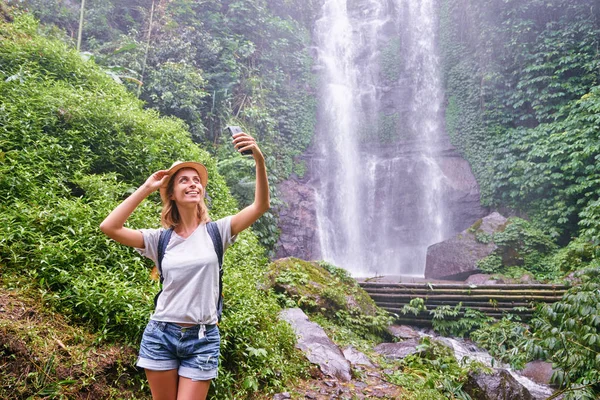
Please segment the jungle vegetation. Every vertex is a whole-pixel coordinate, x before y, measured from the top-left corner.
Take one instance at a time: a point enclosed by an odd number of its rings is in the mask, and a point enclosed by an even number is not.
[[[486,326],[474,336],[488,348],[517,364],[525,358],[544,357],[561,370],[554,377],[556,383],[581,390],[567,391],[567,398],[596,398],[600,387],[598,373],[600,366],[600,311],[598,307],[600,256],[600,8],[596,2],[585,0],[564,1],[554,0],[442,0],[440,14],[440,42],[446,98],[446,125],[452,141],[469,161],[480,185],[483,204],[514,215],[511,224],[493,239],[501,246],[512,246],[520,256],[520,265],[508,268],[496,254],[483,260],[481,266],[489,272],[508,272],[520,269],[542,279],[562,279],[567,276],[574,285],[561,302],[542,308],[530,326],[509,320]]]

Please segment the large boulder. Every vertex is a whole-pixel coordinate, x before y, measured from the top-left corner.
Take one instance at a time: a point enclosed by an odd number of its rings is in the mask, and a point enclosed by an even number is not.
[[[497,246],[491,241],[480,240],[486,237],[490,237],[496,232],[502,231],[506,225],[507,219],[498,213],[493,213],[477,221],[470,227],[449,240],[434,244],[428,247],[424,277],[430,279],[465,280],[471,275],[478,272],[477,262],[486,257],[496,250]]]
[[[314,364],[318,365],[323,374],[339,379],[341,381],[348,382],[351,378],[351,367],[349,362],[345,357],[341,350],[331,341],[324,331],[318,324],[311,322],[301,309],[297,308],[292,308],[281,311],[280,317],[291,325],[297,337],[297,347],[303,351],[309,361]]]
[[[516,399],[523,400],[535,400],[527,388],[521,384],[506,370],[500,369],[491,374],[477,373],[470,373],[466,382],[463,387],[463,390],[470,395],[473,400],[512,400]]]

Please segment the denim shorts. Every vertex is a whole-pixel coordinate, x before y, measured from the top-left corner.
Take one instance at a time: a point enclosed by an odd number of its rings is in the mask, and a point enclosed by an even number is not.
[[[217,325],[197,325],[189,327],[185,327],[172,323],[150,320],[143,334],[137,366],[151,370],[161,371],[177,369],[180,376],[196,380],[210,380],[216,378],[217,374],[220,352],[220,334]]]

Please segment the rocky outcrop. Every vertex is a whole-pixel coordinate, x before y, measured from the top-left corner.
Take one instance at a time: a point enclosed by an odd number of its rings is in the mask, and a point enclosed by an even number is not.
[[[512,400],[516,399],[523,400],[535,400],[527,388],[520,384],[507,370],[500,369],[491,374],[475,373],[470,373],[467,382],[463,385],[463,390],[470,395],[473,400]]]
[[[314,190],[312,187],[297,179],[291,179],[281,183],[278,187],[283,204],[278,208],[279,218],[280,236],[276,248],[276,258],[293,257],[297,257],[306,260],[314,260],[320,258],[318,239],[317,235],[316,202]]]
[[[503,229],[508,220],[499,213],[495,212],[478,221],[470,227],[454,237],[448,240],[429,246],[427,254],[424,278],[432,279],[465,280],[471,275],[479,271],[477,268],[477,261],[491,254],[497,247],[494,243],[490,241],[486,243],[477,239],[485,235],[491,236],[494,233]]]
[[[370,367],[376,367],[367,356],[352,346],[349,346],[342,351],[346,359],[350,362],[352,366],[362,365]]]
[[[333,318],[338,311],[342,310],[349,313],[373,316],[377,315],[378,309],[372,298],[360,286],[357,282],[351,279],[342,279],[339,275],[333,274],[323,266],[316,262],[310,262],[294,258],[285,258],[274,261],[269,265],[264,289],[272,289],[277,293],[285,294],[286,297],[294,301],[309,313],[313,312],[329,316]]]
[[[422,272],[425,250],[430,241],[430,231],[437,228],[427,225],[426,211],[423,196],[423,186],[430,184],[427,169],[431,161],[423,157],[423,144],[416,140],[408,140],[393,146],[369,145],[365,152],[374,154],[369,157],[369,169],[373,181],[368,187],[358,186],[357,195],[364,206],[362,218],[354,229],[358,229],[364,244],[360,251],[364,258],[375,263],[378,274],[397,274],[408,267],[418,274]],[[280,184],[278,188],[284,204],[278,210],[281,233],[276,249],[276,258],[295,257],[307,260],[320,259],[321,253],[316,207],[318,197],[327,202],[328,195],[322,192],[325,178],[316,167],[324,162],[311,152],[303,156],[307,166],[307,173],[303,179],[293,178]],[[449,235],[467,229],[470,223],[484,216],[487,212],[480,204],[479,187],[468,164],[446,139],[438,143],[431,156],[439,168],[439,197],[443,199],[444,231]],[[335,223],[335,218],[331,217],[336,229],[340,230],[339,237],[343,236],[343,225]],[[324,209],[330,208],[326,202]]]
[[[378,345],[374,349],[374,351],[390,359],[402,359],[406,357],[411,354],[419,353],[418,347],[419,343],[419,339],[409,339],[402,342],[394,343],[382,343]]]
[[[339,379],[341,381],[346,382],[351,379],[351,367],[349,362],[345,357],[341,350],[329,339],[327,335],[319,325],[310,321],[301,309],[297,308],[282,310],[280,317],[291,325],[297,337],[297,347],[304,352],[308,360],[312,363],[318,365],[323,374]]]
[[[392,325],[387,328],[388,332],[394,337],[402,340],[420,338],[421,334],[413,328],[407,325]]]

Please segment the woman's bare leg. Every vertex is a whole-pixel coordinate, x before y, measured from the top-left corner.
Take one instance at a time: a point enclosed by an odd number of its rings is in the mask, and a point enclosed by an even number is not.
[[[154,400],[177,400],[177,395],[179,378],[177,369],[175,369],[164,371],[157,371],[145,369],[146,374],[150,387],[153,399]]]
[[[177,400],[205,400],[207,396],[208,391],[210,387],[211,380],[199,381],[194,381],[188,378],[180,377],[178,387]]]

